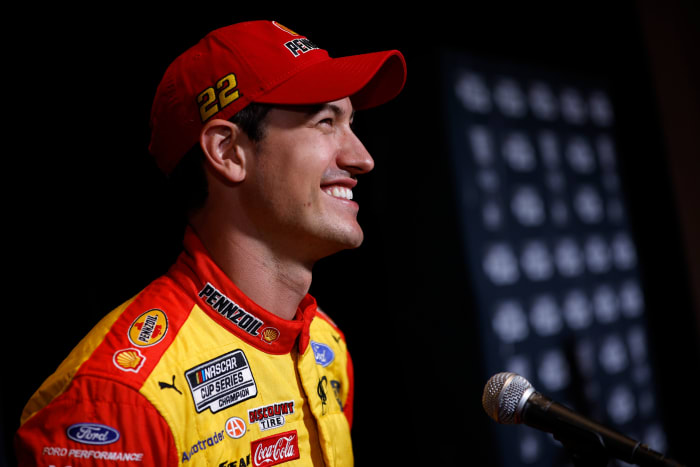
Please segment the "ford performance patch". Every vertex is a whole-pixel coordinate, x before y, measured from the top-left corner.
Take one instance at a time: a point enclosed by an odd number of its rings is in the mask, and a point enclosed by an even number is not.
[[[115,429],[105,425],[94,423],[78,423],[67,428],[66,433],[70,439],[79,443],[95,445],[106,445],[116,442],[120,437],[120,433]]]
[[[192,395],[196,411],[201,412],[209,408],[214,413],[233,406],[243,401],[256,397],[257,393],[257,387],[248,362],[242,350],[236,350],[201,364],[185,372],[186,378]]]
[[[315,360],[317,364],[323,367],[327,367],[334,360],[335,356],[333,351],[327,344],[319,343],[314,341],[310,341],[311,346],[314,354]]]

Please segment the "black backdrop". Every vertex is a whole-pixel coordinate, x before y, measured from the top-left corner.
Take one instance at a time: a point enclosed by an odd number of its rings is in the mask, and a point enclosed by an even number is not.
[[[7,188],[6,253],[9,278],[3,351],[6,372],[1,385],[5,454],[12,465],[9,442],[24,402],[102,315],[138,291],[167,268],[179,250],[182,228],[165,204],[162,178],[147,154],[149,105],[163,70],[176,55],[213,28],[248,19],[274,19],[305,35],[335,56],[398,47],[406,56],[410,75],[404,93],[390,105],[358,114],[355,128],[376,160],[377,168],[361,182],[356,192],[367,242],[360,248],[323,260],[316,267],[312,292],[346,333],[356,367],[357,389],[354,434],[357,463],[449,465],[472,459],[475,465],[492,465],[494,448],[484,434],[489,423],[479,402],[488,375],[482,373],[469,279],[462,260],[442,127],[437,52],[445,46],[470,53],[581,74],[603,74],[611,85],[622,152],[620,169],[640,256],[663,411],[673,455],[688,460],[692,439],[683,423],[698,419],[698,410],[678,395],[678,380],[698,367],[697,333],[686,278],[687,271],[646,51],[635,3],[555,5],[533,7],[497,3],[451,7],[434,3],[387,13],[358,4],[327,7],[300,3],[284,9],[201,5],[167,11],[125,9],[26,11],[6,15],[17,29],[6,43],[6,113],[12,123],[3,163]]]

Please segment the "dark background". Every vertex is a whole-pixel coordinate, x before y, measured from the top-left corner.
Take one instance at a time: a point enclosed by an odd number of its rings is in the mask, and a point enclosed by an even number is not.
[[[282,9],[197,4],[177,11],[140,11],[115,8],[11,12],[6,18],[18,31],[5,44],[6,113],[11,124],[4,160],[9,213],[5,221],[9,303],[3,345],[5,372],[1,389],[5,457],[13,465],[10,441],[25,401],[99,318],[165,271],[178,252],[183,228],[166,204],[163,180],[147,153],[149,105],[161,75],[172,59],[211,29],[247,19],[274,19],[307,37],[336,56],[398,47],[406,56],[409,72],[405,91],[391,104],[358,114],[355,127],[378,165],[355,191],[367,240],[359,250],[343,252],[317,264],[312,292],[345,332],[356,367],[355,455],[358,464],[493,465],[496,461],[480,399],[487,376],[482,370],[469,278],[462,257],[443,129],[438,53],[445,47],[484,57],[608,80],[615,110],[622,181],[640,261],[659,394],[671,455],[690,463],[699,412],[687,381],[700,369],[698,348],[700,275],[699,157],[698,40],[700,13],[696,2],[676,0],[668,2],[641,1],[519,4],[463,2],[459,9],[435,2],[384,12],[360,3],[326,6],[301,3]]]

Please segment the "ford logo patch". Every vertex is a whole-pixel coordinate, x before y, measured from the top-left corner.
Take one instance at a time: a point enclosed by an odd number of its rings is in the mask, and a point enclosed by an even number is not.
[[[95,445],[104,445],[116,442],[120,437],[120,433],[115,429],[105,425],[90,423],[78,423],[67,428],[66,433],[70,439],[79,443]]]
[[[324,367],[328,366],[334,359],[334,352],[328,345],[311,341],[310,344],[312,348],[314,355],[316,363]]]

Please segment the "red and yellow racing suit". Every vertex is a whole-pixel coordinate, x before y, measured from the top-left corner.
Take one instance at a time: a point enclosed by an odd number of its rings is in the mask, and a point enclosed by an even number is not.
[[[144,466],[202,465],[236,467],[286,465],[293,466],[323,465],[336,466],[353,465],[350,431],[353,405],[353,370],[344,337],[308,294],[301,303],[294,320],[284,320],[261,308],[244,295],[214,263],[191,228],[185,234],[184,251],[168,272],[100,321],[35,393],[25,407],[16,439],[17,458],[21,466],[139,465]]]

